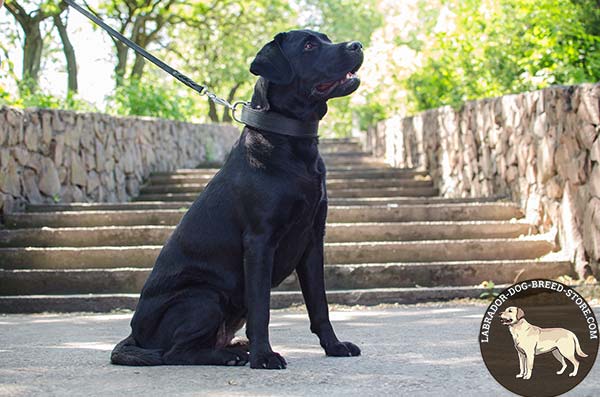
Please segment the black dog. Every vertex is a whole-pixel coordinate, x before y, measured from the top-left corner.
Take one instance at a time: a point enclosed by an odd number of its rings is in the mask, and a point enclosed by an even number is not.
[[[111,356],[112,363],[126,365],[195,364],[226,365],[245,365],[249,360],[252,368],[282,369],[286,367],[285,359],[271,349],[268,330],[271,288],[278,285],[295,270],[298,276],[310,319],[310,329],[318,338],[328,356],[358,356],[361,350],[351,342],[339,342],[330,323],[324,285],[323,243],[327,210],[325,167],[317,147],[318,139],[314,137],[292,137],[246,127],[224,165],[187,212],[163,248],[145,285],[131,323],[132,334],[115,347]],[[261,49],[249,70],[259,77],[251,103],[252,108],[275,112],[300,121],[320,120],[327,111],[326,100],[347,95],[358,89],[360,81],[354,74],[363,63],[362,45],[358,42],[334,44],[323,34],[306,30],[279,34]],[[232,337],[245,324],[249,344],[232,344]]]

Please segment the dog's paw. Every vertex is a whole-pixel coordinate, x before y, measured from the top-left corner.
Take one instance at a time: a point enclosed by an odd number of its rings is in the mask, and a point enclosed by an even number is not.
[[[285,369],[287,365],[286,360],[279,354],[275,352],[267,352],[263,353],[259,353],[255,355],[251,354],[250,357],[250,367],[256,369]]]
[[[517,373],[516,378],[522,378],[523,376],[523,374],[518,374]]]
[[[242,349],[230,348],[226,348],[221,350],[221,354],[223,354],[224,365],[231,366],[243,366],[247,364],[250,358],[248,352]]]
[[[326,355],[329,356],[341,357],[358,356],[362,353],[359,347],[350,342],[338,342],[325,348]]]

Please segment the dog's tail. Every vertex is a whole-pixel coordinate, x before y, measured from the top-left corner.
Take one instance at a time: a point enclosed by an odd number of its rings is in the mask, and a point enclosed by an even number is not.
[[[138,346],[134,338],[130,335],[116,345],[111,354],[111,363],[117,365],[140,366],[146,366],[163,365],[162,350],[156,349],[146,349]]]
[[[580,346],[580,344],[577,337],[576,336],[574,337],[576,353],[581,357],[588,357],[588,355],[583,352]]]

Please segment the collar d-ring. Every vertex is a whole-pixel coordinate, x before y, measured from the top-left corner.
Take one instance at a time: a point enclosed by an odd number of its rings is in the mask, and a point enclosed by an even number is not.
[[[236,112],[240,106],[245,106],[249,105],[249,102],[245,101],[236,101],[236,103],[235,101],[231,107],[232,117],[232,118],[239,123],[244,124],[238,117],[236,113]]]

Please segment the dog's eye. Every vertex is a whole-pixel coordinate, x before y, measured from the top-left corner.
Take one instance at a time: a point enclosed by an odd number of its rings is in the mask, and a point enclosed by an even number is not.
[[[316,47],[315,44],[309,41],[305,43],[304,48],[305,51],[309,51],[315,48]]]

